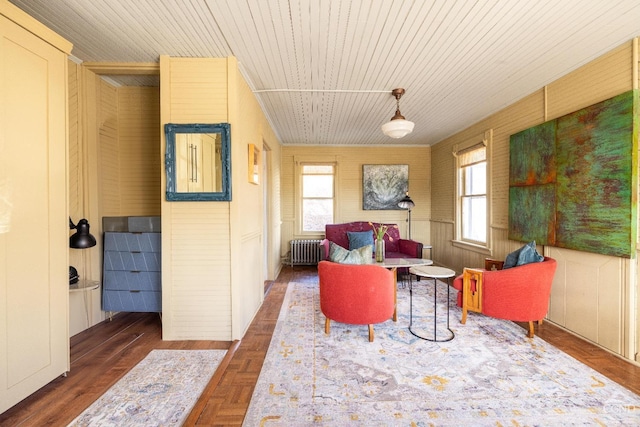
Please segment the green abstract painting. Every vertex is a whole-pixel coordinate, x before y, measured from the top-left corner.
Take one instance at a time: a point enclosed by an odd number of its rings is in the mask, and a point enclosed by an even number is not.
[[[539,244],[543,245],[552,244],[551,242],[555,242],[555,227],[556,195],[555,185],[552,183],[544,185],[516,186],[510,187],[509,192],[509,197],[510,205],[518,207],[510,217],[510,230],[509,239],[528,242],[534,240]]]
[[[535,185],[553,183],[556,179],[555,151],[556,121],[550,121],[528,129],[511,136],[510,145],[510,168],[509,183],[510,187]]]
[[[510,140],[509,239],[521,241],[535,240],[540,244],[629,258],[635,251],[637,215],[636,201],[637,183],[637,138],[638,120],[637,107],[638,91],[629,91],[618,96],[513,135]]]

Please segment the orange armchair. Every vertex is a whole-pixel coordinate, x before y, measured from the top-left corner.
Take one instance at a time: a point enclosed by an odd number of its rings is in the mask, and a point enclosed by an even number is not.
[[[458,290],[458,305],[462,307],[462,316],[461,323],[465,325],[468,311],[478,312],[492,317],[520,322],[529,322],[528,337],[534,337],[534,320],[541,324],[548,311],[548,305],[552,283],[557,264],[553,258],[545,257],[543,261],[502,270],[491,270],[492,265],[501,268],[502,263],[487,259],[486,269],[477,269],[465,268],[462,275],[454,280],[453,287]]]
[[[320,301],[320,308],[325,317],[325,333],[329,335],[331,319],[342,323],[369,326],[369,341],[373,342],[374,338],[373,324],[380,323],[392,318],[395,306],[394,291],[395,284],[393,272],[385,268],[374,264],[356,265],[339,264],[329,261],[321,261],[318,265]]]

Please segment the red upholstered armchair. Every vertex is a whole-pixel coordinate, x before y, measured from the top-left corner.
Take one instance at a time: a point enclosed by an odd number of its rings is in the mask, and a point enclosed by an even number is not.
[[[491,270],[490,266],[497,264],[500,269],[502,263],[488,260],[487,269],[477,269],[465,268],[463,274],[454,280],[453,287],[458,290],[458,306],[462,306],[462,316],[461,323],[465,324],[468,311],[475,311],[492,317],[520,322],[529,322],[529,328],[528,337],[534,337],[534,320],[541,324],[548,311],[548,305],[552,283],[557,264],[553,258],[545,257],[542,262],[537,262],[501,270]]]
[[[318,265],[320,300],[320,308],[325,317],[325,333],[329,334],[331,320],[343,323],[369,326],[369,341],[373,342],[374,338],[373,324],[384,322],[392,317],[395,305],[394,294],[395,285],[393,272],[385,268],[374,264],[356,265],[341,264],[328,261],[321,261]]]

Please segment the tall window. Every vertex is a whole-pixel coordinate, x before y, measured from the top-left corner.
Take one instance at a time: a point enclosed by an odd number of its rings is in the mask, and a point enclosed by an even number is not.
[[[458,161],[459,217],[459,240],[483,245],[487,244],[487,163],[486,148],[483,143],[479,143],[456,153]]]
[[[302,232],[324,232],[326,223],[333,223],[334,205],[334,165],[330,164],[303,164],[301,170],[302,204]]]

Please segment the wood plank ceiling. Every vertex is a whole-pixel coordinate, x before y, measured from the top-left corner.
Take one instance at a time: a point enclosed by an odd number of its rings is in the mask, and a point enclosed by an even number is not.
[[[161,54],[180,57],[237,57],[244,75],[283,144],[340,145],[431,145],[495,112],[640,34],[640,0],[432,0],[34,0],[9,0],[74,43],[73,55],[85,62],[156,62]],[[395,101],[390,91],[399,86],[407,90],[399,105],[404,116],[415,123],[414,133],[397,140],[384,136],[379,128],[395,113]],[[138,77],[134,84],[146,84]]]

